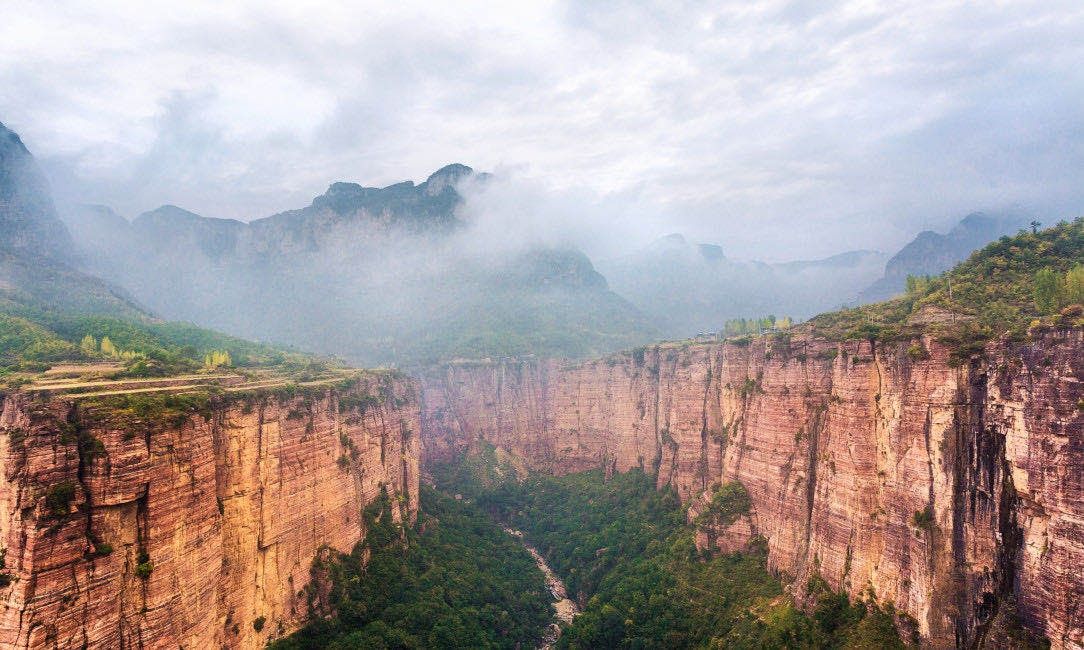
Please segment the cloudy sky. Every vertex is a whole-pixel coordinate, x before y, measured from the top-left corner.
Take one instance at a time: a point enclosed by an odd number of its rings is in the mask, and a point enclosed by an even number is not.
[[[813,257],[859,246],[891,250],[923,227],[943,228],[969,211],[1017,206],[1047,218],[1084,214],[1084,2],[973,2],[775,1],[698,4],[675,2],[508,3],[504,8],[465,3],[187,2],[148,11],[140,2],[8,2],[0,23],[0,120],[19,133],[42,162],[62,199],[107,203],[129,217],[167,202],[210,216],[249,219],[306,204],[336,179],[379,185],[423,177],[453,160],[502,173],[528,185],[524,201],[553,195],[554,223],[591,219],[595,231],[622,232],[621,244],[680,230],[695,238],[720,242],[733,257]]]

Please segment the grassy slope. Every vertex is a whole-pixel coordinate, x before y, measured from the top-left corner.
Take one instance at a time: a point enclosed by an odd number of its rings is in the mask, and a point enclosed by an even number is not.
[[[118,349],[133,353],[136,358],[127,360],[134,374],[161,375],[194,370],[200,368],[205,355],[213,350],[228,351],[236,366],[275,366],[304,364],[312,360],[298,353],[249,341],[185,323],[167,322],[154,318],[105,282],[71,269],[61,263],[39,260],[32,264],[18,256],[0,253],[0,376],[21,370],[41,370],[44,364],[66,361],[92,361],[109,357],[98,353],[88,353],[80,349],[80,342],[87,334],[100,341],[107,336]]]

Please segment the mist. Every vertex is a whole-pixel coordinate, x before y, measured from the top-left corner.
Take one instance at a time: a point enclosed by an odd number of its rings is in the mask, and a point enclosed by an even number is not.
[[[1069,2],[976,6],[955,2],[900,5],[781,2],[675,6],[671,3],[549,4],[497,8],[406,3],[391,11],[339,6],[315,13],[288,3],[194,4],[183,12],[152,11],[123,2],[94,6],[23,3],[0,23],[0,117],[30,144],[80,250],[82,268],[118,284],[155,314],[369,363],[416,363],[450,356],[589,355],[654,340],[718,330],[727,318],[798,317],[893,294],[909,272],[939,273],[975,248],[1031,219],[1048,224],[1084,211],[1084,120],[1078,108],[1084,89],[1084,10]],[[928,228],[936,265],[922,265],[906,247]],[[420,181],[456,160],[478,173]],[[951,235],[963,217],[976,212],[1017,217],[973,220],[963,234]]]
[[[730,256],[771,261],[819,258],[854,249],[896,250],[921,229],[946,230],[965,213],[1017,206],[1048,222],[1081,213],[1084,197],[1076,172],[1084,161],[1080,100],[1083,14],[1074,2],[1025,2],[977,7],[968,2],[918,3],[902,7],[833,3],[768,2],[676,7],[668,3],[615,3],[602,8],[558,3],[488,9],[409,4],[385,13],[346,7],[308,13],[288,3],[194,5],[184,13],[156,12],[123,3],[95,6],[19,3],[0,26],[0,116],[30,142],[64,203],[103,203],[130,217],[163,204],[178,204],[202,215],[249,221],[305,203],[337,178],[379,186],[421,176],[451,161],[531,179],[526,207],[562,226],[539,237],[570,237],[593,256],[610,257],[672,232],[723,245]]]

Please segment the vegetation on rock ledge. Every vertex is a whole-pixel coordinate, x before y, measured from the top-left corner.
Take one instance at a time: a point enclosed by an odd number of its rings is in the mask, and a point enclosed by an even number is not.
[[[906,295],[888,301],[820,315],[810,320],[815,334],[834,340],[853,338],[891,340],[911,337],[931,329],[949,343],[980,343],[1000,335],[1023,337],[1033,321],[1084,298],[1084,270],[1077,270],[1084,261],[1084,217],[1036,232],[1022,231],[1014,236],[1005,236],[974,253],[966,260],[941,276],[911,280]]]

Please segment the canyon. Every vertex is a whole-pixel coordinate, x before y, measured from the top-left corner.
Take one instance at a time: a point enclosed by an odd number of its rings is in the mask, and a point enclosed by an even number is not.
[[[144,413],[124,405],[137,394],[95,398],[83,395],[51,395],[16,389],[3,394],[0,428],[0,541],[4,548],[0,620],[0,646],[15,648],[81,647],[88,648],[258,648],[299,628],[320,605],[320,584],[311,584],[313,560],[330,549],[347,552],[366,534],[360,511],[386,489],[397,521],[412,523],[418,511],[419,421],[414,385],[398,374],[365,373],[353,381],[335,385],[211,395],[196,411]]]
[[[582,363],[534,359],[451,363],[431,370],[423,377],[421,426],[424,463],[445,461],[483,441],[522,458],[535,470],[560,474],[602,467],[612,473],[640,467],[656,475],[659,487],[672,486],[689,505],[691,521],[720,484],[739,480],[751,496],[752,510],[719,530],[702,530],[697,542],[727,551],[740,550],[756,536],[767,541],[769,569],[781,577],[799,602],[805,597],[811,578],[822,577],[832,589],[893,605],[901,623],[932,647],[998,646],[1019,629],[1048,638],[1054,648],[1084,648],[1084,494],[1084,330],[1077,326],[1037,330],[1028,341],[994,341],[980,354],[962,356],[929,335],[899,342],[866,340],[828,341],[803,330],[745,340],[661,344]]]

